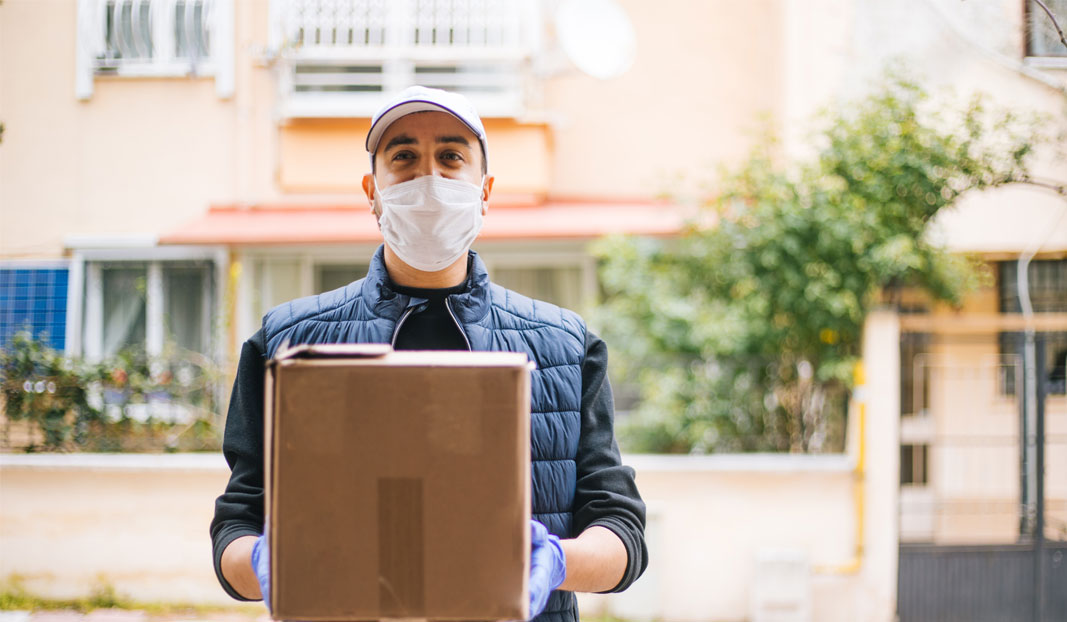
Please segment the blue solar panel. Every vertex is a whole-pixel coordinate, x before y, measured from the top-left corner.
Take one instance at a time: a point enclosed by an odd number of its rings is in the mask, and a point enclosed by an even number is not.
[[[0,268],[0,348],[7,347],[16,332],[29,328],[37,338],[46,338],[50,347],[61,350],[65,347],[67,292],[69,270],[65,268],[17,269]]]

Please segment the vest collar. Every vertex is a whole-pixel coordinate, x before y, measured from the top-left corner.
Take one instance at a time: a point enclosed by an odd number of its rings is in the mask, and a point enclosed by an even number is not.
[[[392,289],[384,259],[384,245],[380,245],[372,257],[367,275],[363,281],[361,293],[364,300],[377,316],[397,320],[406,307],[417,302]],[[490,284],[487,268],[475,251],[468,250],[471,260],[465,288],[462,292],[449,296],[453,311],[462,324],[470,324],[479,322],[488,314],[491,304],[489,288]]]

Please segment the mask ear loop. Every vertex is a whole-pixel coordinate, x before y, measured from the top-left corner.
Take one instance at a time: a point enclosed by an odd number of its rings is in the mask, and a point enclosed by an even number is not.
[[[373,201],[375,206],[379,209],[377,211],[377,216],[380,218],[384,210],[384,205],[380,198],[380,191],[377,185],[376,178],[376,174],[372,174],[372,181],[374,189],[374,197]]]

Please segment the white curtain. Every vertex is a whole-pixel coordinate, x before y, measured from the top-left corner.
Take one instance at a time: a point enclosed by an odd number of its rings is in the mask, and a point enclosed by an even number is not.
[[[164,288],[165,302],[164,333],[167,340],[186,350],[206,354],[207,330],[210,321],[206,304],[211,298],[211,284],[206,266],[164,266]]]
[[[125,347],[130,346],[143,347],[145,342],[146,280],[146,269],[142,266],[134,268],[102,268],[103,304],[103,319],[102,352],[104,357],[112,356]]]

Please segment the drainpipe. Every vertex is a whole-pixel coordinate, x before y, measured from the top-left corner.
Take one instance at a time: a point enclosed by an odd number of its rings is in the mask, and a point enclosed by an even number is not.
[[[1053,226],[1048,229],[1045,237],[1021,254],[1017,264],[1017,292],[1020,302],[1020,310],[1025,319],[1024,345],[1024,416],[1021,442],[1024,455],[1024,471],[1023,503],[1026,514],[1023,523],[1026,532],[1030,533],[1034,544],[1034,568],[1035,588],[1034,619],[1038,622],[1042,620],[1044,612],[1044,481],[1044,387],[1038,389],[1038,354],[1042,357],[1040,368],[1044,374],[1044,343],[1039,354],[1036,350],[1032,303],[1029,293],[1028,268],[1034,256],[1057,229],[1067,214],[1067,210],[1061,210]]]
[[[1033,534],[1034,520],[1034,503],[1036,492],[1035,462],[1033,452],[1035,448],[1031,438],[1036,427],[1036,418],[1037,394],[1035,367],[1036,363],[1035,342],[1035,333],[1032,322],[1033,316],[1032,302],[1029,295],[1028,267],[1039,246],[1035,246],[1020,256],[1017,262],[1017,293],[1020,303],[1021,312],[1025,319],[1025,326],[1023,344],[1023,417],[1021,429],[1021,440],[1023,457],[1022,482],[1022,504],[1024,512],[1021,532]]]
[[[238,342],[239,307],[237,301],[240,291],[239,286],[242,273],[242,264],[231,246],[227,254],[227,260],[225,284],[222,295],[226,330],[226,349],[222,360],[233,361],[233,372],[236,368],[235,352],[239,358]]]
[[[1020,441],[1023,456],[1021,473],[1022,477],[1022,502],[1025,512],[1021,525],[1023,533],[1033,533],[1034,521],[1034,505],[1037,491],[1035,450],[1036,446],[1029,438],[1035,433],[1037,422],[1037,401],[1038,397],[1036,371],[1035,332],[1033,326],[1033,309],[1029,291],[1028,268],[1033,258],[1059,227],[1067,213],[1067,209],[1061,209],[1051,226],[1045,229],[1046,235],[1021,254],[1017,262],[1017,293],[1020,303],[1020,310],[1025,320],[1023,347],[1023,412]]]

